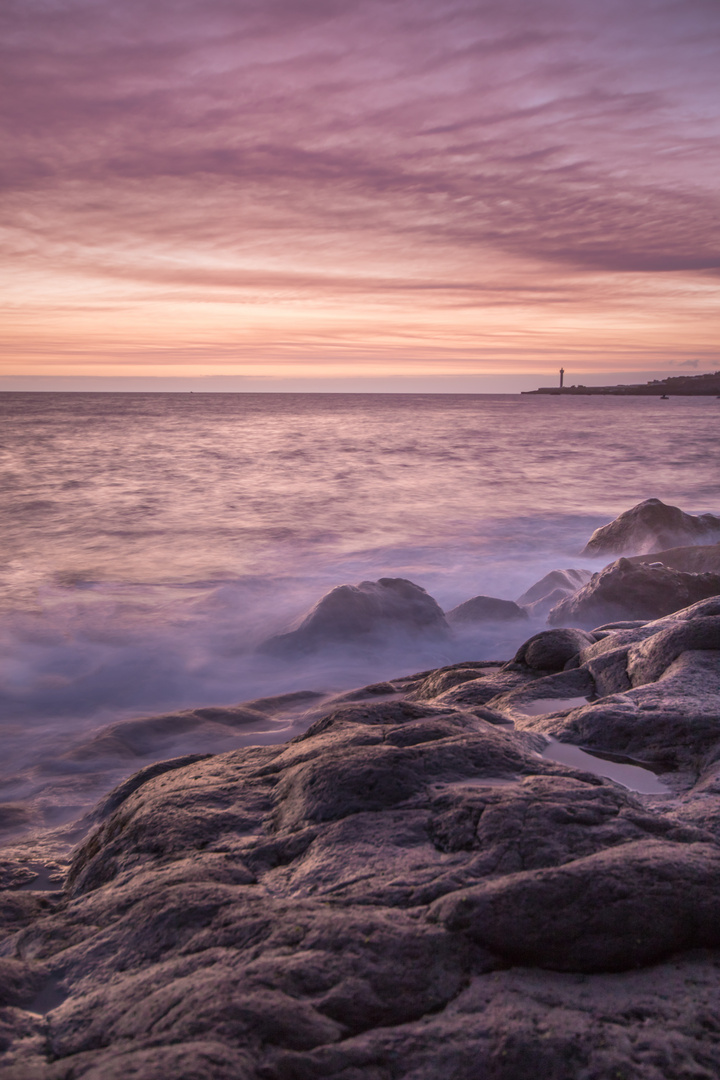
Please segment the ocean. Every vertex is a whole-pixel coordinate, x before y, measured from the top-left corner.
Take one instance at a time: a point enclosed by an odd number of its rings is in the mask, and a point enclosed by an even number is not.
[[[336,691],[464,659],[505,659],[541,625],[530,622],[488,626],[448,641],[400,642],[378,653],[357,648],[286,661],[256,653],[259,642],[292,626],[332,586],[387,577],[406,577],[427,590],[445,610],[479,593],[513,600],[550,569],[604,565],[577,556],[594,529],[641,500],[654,496],[692,513],[720,512],[720,402],[713,398],[581,398],[508,395],[175,394],[7,393],[0,395],[0,483],[2,491],[0,574],[0,711],[3,752],[0,770],[0,840],[74,820],[113,784],[156,757],[203,750],[201,733],[178,737],[136,753],[112,735],[121,720],[204,706],[226,705],[293,690]],[[256,732],[241,729],[217,749],[284,738],[283,729]]]

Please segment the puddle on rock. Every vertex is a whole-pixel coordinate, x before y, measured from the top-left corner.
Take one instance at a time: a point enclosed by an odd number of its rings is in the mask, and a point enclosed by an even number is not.
[[[64,874],[55,866],[46,866],[45,864],[27,863],[26,868],[36,874],[34,878],[20,886],[20,891],[58,891],[62,889]]]
[[[527,715],[542,715],[546,713],[565,711],[588,704],[589,699],[583,696],[571,698],[547,698],[539,699],[519,705],[518,709]]]
[[[642,794],[669,794],[670,790],[650,769],[628,763],[608,760],[604,758],[597,757],[575,745],[552,739],[542,752],[541,757],[613,780],[628,789]]]

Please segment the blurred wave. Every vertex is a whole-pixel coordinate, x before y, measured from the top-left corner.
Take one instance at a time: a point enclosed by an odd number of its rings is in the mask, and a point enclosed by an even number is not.
[[[693,513],[717,512],[718,404],[714,399],[675,399],[660,408],[654,399],[423,395],[6,394],[0,396],[0,485],[5,510],[0,517],[0,726],[7,750],[0,773],[0,831],[63,820],[150,757],[287,737],[288,718],[265,730],[194,727],[193,733],[149,742],[144,756],[97,735],[132,717],[230,704],[301,688],[327,693],[462,659],[505,659],[537,628],[534,623],[489,625],[442,642],[398,640],[381,648],[337,650],[285,663],[254,653],[260,640],[289,628],[323,593],[340,583],[400,575],[422,585],[446,610],[479,593],[513,600],[552,568],[601,565],[577,556],[593,529],[644,498],[655,496]],[[90,743],[105,746],[104,758],[80,750]]]

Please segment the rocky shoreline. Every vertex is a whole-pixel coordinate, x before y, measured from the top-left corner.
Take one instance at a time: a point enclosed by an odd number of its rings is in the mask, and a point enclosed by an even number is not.
[[[63,830],[7,848],[1,860],[0,1076],[9,1080],[154,1080],[167,1074],[175,1080],[497,1080],[712,1080],[720,1071],[720,597],[715,594],[655,618],[632,618],[586,628],[560,626],[532,635],[509,661],[470,661],[381,682],[333,698],[307,693],[228,707],[304,728],[289,742],[159,761],[129,778],[98,805],[68,860],[61,853],[74,834]],[[610,778],[618,765],[633,765],[656,783],[645,795]],[[557,760],[557,745],[585,750],[582,767]]]

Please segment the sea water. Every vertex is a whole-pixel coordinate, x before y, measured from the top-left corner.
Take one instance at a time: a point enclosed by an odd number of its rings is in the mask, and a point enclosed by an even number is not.
[[[103,394],[7,393],[0,396],[0,488],[2,492],[0,575],[0,720],[4,755],[0,775],[0,830],[20,828],[26,805],[41,802],[46,825],[72,816],[107,784],[140,767],[137,761],[86,759],[74,749],[118,719],[208,705],[223,705],[300,688],[331,692],[463,659],[506,659],[540,624],[529,622],[488,625],[450,641],[398,642],[379,653],[356,648],[284,662],[255,652],[261,640],[291,627],[330,587],[388,576],[408,578],[427,590],[445,610],[479,593],[513,600],[551,568],[603,566],[578,555],[594,528],[651,495],[695,513],[718,512],[720,402],[713,398],[644,398],[439,395],[234,394]],[[250,732],[243,741],[269,741]]]

